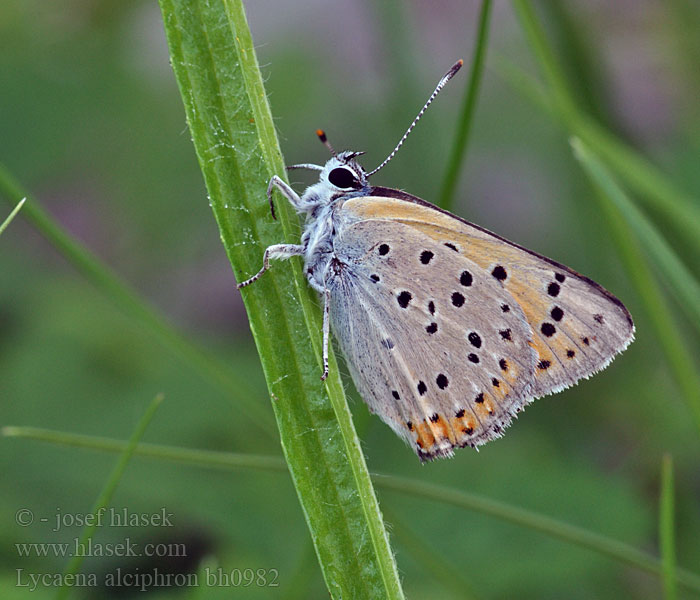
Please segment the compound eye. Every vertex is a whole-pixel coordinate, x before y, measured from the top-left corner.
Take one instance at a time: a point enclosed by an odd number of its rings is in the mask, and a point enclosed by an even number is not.
[[[353,173],[348,168],[336,168],[331,170],[328,176],[330,183],[339,188],[352,188],[359,187],[359,184]]]

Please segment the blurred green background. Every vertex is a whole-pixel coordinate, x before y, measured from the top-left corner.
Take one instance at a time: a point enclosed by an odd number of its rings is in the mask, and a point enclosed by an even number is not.
[[[700,573],[700,437],[687,406],[683,404],[637,296],[618,260],[589,185],[572,155],[564,130],[503,78],[503,60],[536,74],[535,64],[509,3],[495,3],[487,64],[456,208],[458,214],[594,278],[623,300],[636,319],[637,341],[603,373],[564,393],[536,401],[499,442],[425,467],[355,396],[352,408],[370,469],[468,490],[537,511],[657,553],[659,471],[663,452],[672,453],[676,471],[678,564]],[[5,0],[0,8],[0,159],[64,227],[150,300],[186,335],[217,354],[249,382],[257,403],[272,412],[240,297],[209,208],[168,57],[159,8],[155,2]],[[164,392],[165,398],[144,441],[213,450],[281,455],[278,440],[264,435],[239,413],[236,402],[163,347],[91,286],[19,216],[0,239],[0,424],[33,426],[126,440],[154,394]],[[283,5],[267,0],[246,6],[286,162],[321,162],[328,156],[313,134],[321,126],[337,148],[368,151],[362,163],[372,169],[390,151],[444,71],[460,56],[469,64],[479,2],[355,2],[304,0]],[[536,8],[583,104],[615,133],[646,155],[691,196],[700,197],[700,7],[691,1],[627,1],[542,3]],[[135,457],[111,505],[141,514],[172,512],[173,527],[99,528],[95,542],[187,542],[193,562],[175,565],[187,571],[201,558],[228,571],[248,568],[278,571],[278,587],[189,589],[177,597],[327,598],[294,488],[285,473],[211,470]],[[658,598],[662,592],[658,579],[588,551],[481,515],[379,489],[407,597],[546,598]],[[117,457],[29,440],[3,438],[1,442],[0,583],[3,598],[25,597],[28,573],[61,573],[64,557],[19,557],[17,542],[71,542],[81,531],[73,525],[54,532],[56,513],[88,513]],[[395,160],[372,181],[434,200],[440,187],[467,78],[461,73],[435,103]],[[146,572],[153,564],[91,556],[82,570],[101,574],[121,566]],[[663,214],[650,215],[697,276],[698,256],[676,239]],[[672,305],[696,362],[698,342],[676,305]],[[75,590],[74,597],[111,597],[117,589]],[[31,509],[37,522],[23,528],[15,522],[18,509]],[[32,598],[54,597],[55,588],[41,585]],[[153,597],[174,597],[178,591],[154,591]],[[310,182],[294,172],[297,189]],[[11,207],[2,203],[0,222]]]

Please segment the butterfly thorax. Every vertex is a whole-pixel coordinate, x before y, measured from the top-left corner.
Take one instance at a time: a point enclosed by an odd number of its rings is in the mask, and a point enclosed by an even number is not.
[[[328,278],[340,267],[334,253],[333,242],[338,233],[337,229],[342,225],[337,211],[348,198],[367,195],[371,189],[364,171],[354,158],[358,153],[352,152],[343,152],[327,161],[319,177],[319,182],[307,188],[301,198],[300,209],[307,215],[301,242],[305,249],[304,260],[306,276],[311,286],[321,293],[325,289]]]

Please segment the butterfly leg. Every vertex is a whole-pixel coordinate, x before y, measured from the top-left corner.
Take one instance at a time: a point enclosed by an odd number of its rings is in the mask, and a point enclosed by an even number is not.
[[[267,195],[273,219],[276,219],[275,211],[272,196],[272,192],[274,188],[277,188],[282,195],[292,204],[297,211],[300,211],[301,203],[301,199],[297,193],[277,175],[273,175],[269,182],[267,190]]]
[[[238,290],[251,284],[260,278],[269,268],[269,263],[270,259],[286,259],[304,254],[305,250],[304,245],[284,244],[277,244],[268,247],[264,253],[262,269],[256,274],[247,280],[237,285]]]
[[[326,287],[323,292],[324,301],[323,312],[323,373],[321,377],[321,381],[325,381],[329,373],[328,359],[329,345],[330,321],[330,290]]]

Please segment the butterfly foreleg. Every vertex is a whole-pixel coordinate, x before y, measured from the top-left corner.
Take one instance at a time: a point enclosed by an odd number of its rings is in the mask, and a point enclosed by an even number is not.
[[[324,381],[328,377],[329,371],[328,361],[330,325],[330,302],[331,296],[329,288],[325,288],[323,292],[324,303],[323,310],[323,326],[322,330],[323,334],[323,348],[322,352],[323,366],[323,373],[320,380]]]
[[[237,285],[238,290],[251,284],[260,278],[269,268],[269,263],[270,259],[286,259],[304,254],[305,250],[304,245],[286,244],[277,244],[268,247],[264,252],[263,261],[263,266],[259,272],[247,280]]]
[[[269,182],[267,190],[267,195],[273,219],[276,219],[274,205],[272,197],[272,192],[274,188],[277,188],[280,193],[290,202],[297,212],[301,211],[302,200],[296,192],[277,175],[273,175]]]

